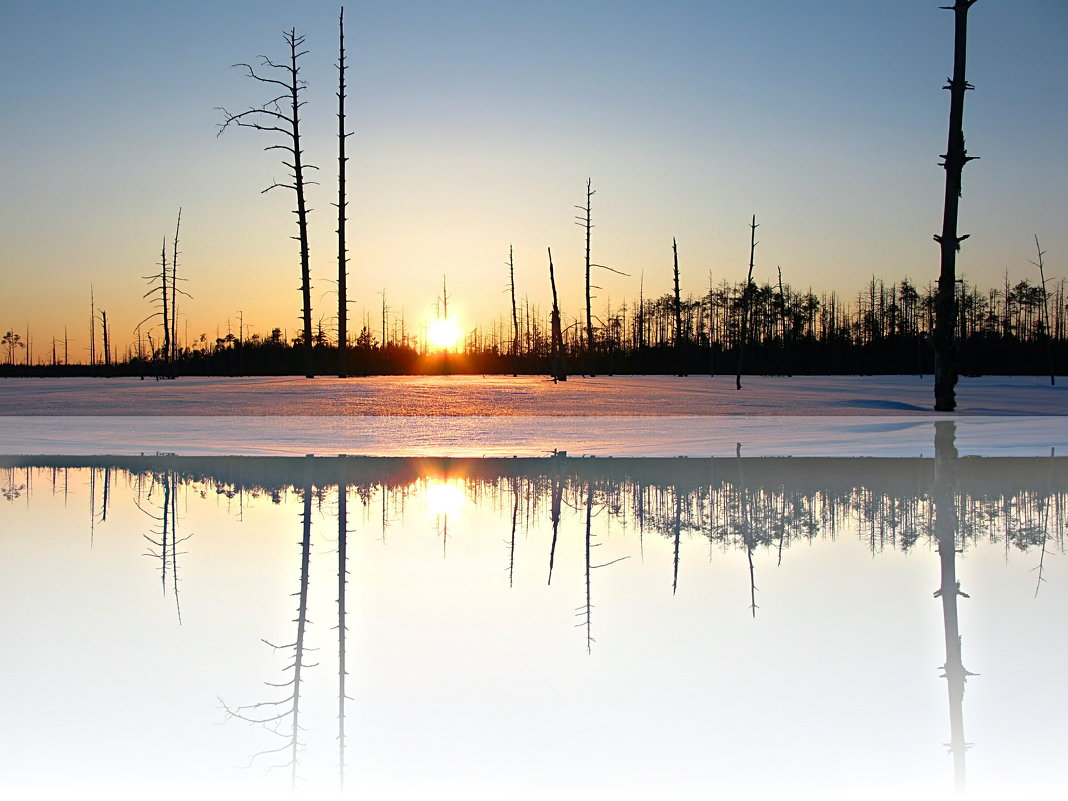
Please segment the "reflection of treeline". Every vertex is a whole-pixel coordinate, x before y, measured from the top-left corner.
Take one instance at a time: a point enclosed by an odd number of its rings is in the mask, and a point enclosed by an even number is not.
[[[591,488],[596,505],[625,526],[668,536],[700,536],[726,547],[784,547],[795,541],[835,535],[844,528],[861,530],[874,550],[909,547],[934,535],[931,490],[936,481],[936,461],[928,458],[578,458],[556,457],[507,459],[350,457],[192,457],[157,455],[122,457],[0,457],[0,468],[8,469],[7,486],[31,486],[31,475],[18,472],[35,468],[53,472],[80,468],[122,471],[138,486],[158,475],[173,476],[195,493],[247,498],[264,497],[280,503],[286,494],[310,487],[321,497],[341,484],[366,501],[383,491],[402,510],[413,490],[430,481],[460,481],[471,498],[512,516],[516,496],[525,499],[520,510],[527,526],[549,518],[555,492],[572,508],[584,508]],[[970,457],[956,460],[953,480],[961,543],[993,538],[1022,549],[1063,541],[1068,505],[1068,457]]]
[[[702,294],[676,298],[672,293],[606,307],[598,316],[593,351],[588,350],[581,325],[564,315],[562,332],[564,360],[571,372],[598,373],[733,372],[745,334],[745,372],[758,374],[853,373],[929,373],[933,368],[934,286],[916,286],[906,278],[892,285],[873,278],[863,291],[848,297],[833,291],[818,293],[775,283],[730,285],[726,281]],[[1064,281],[1047,290],[1024,279],[1013,285],[1007,279],[1003,288],[982,289],[962,279],[957,286],[957,329],[962,373],[1040,374],[1068,359],[1068,313]],[[527,303],[517,306],[515,320],[503,319],[467,331],[461,354],[429,351],[423,334],[398,317],[374,332],[365,326],[355,338],[349,338],[345,371],[349,375],[432,373],[551,373],[552,333],[550,310]],[[30,366],[0,365],[0,375],[101,373],[131,375],[241,375],[300,374],[304,372],[303,334],[293,339],[276,327],[268,336],[229,334],[212,339],[204,335],[175,349],[173,365],[140,347],[107,367],[58,364]],[[316,373],[332,373],[338,370],[336,334],[320,325],[313,334],[313,357]]]

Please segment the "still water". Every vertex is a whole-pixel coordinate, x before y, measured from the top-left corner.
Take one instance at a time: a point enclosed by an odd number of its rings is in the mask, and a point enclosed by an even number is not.
[[[0,586],[5,664],[0,785],[23,798],[77,797],[378,798],[950,798],[1057,797],[1068,782],[1064,748],[1068,720],[1065,525],[1068,514],[1068,458],[960,457],[952,422],[929,426],[936,458],[623,458],[419,459],[343,457],[0,457]]]

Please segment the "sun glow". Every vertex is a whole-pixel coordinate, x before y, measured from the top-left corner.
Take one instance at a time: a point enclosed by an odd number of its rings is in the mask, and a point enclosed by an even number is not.
[[[460,338],[461,332],[455,321],[447,318],[437,318],[430,323],[427,330],[428,341],[434,348],[447,349],[455,347]]]
[[[425,499],[426,508],[431,515],[436,516],[446,515],[457,516],[463,507],[466,499],[464,488],[462,483],[458,481],[445,481],[432,479],[426,486]]]

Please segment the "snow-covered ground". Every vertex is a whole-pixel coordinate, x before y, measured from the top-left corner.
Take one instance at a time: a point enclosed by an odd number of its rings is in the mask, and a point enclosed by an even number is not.
[[[735,456],[856,456],[913,457],[934,455],[935,423],[947,418],[923,415],[907,419],[896,417],[703,416],[699,417],[355,417],[78,417],[0,417],[0,453],[49,455],[130,454],[316,456],[349,455],[404,456],[544,456],[561,449],[572,456]],[[973,416],[954,420],[959,455],[1031,456],[1068,455],[1068,416],[988,417]]]
[[[931,376],[849,376],[743,377],[743,390],[736,391],[733,376],[624,376],[589,378],[574,377],[558,385],[543,377],[417,376],[338,379],[329,377],[184,378],[161,382],[132,378],[0,379],[0,415],[45,415],[370,416],[673,416],[684,415],[912,416],[932,414],[933,386]],[[962,378],[958,388],[958,415],[1068,415],[1067,386],[1050,387],[1048,377],[984,377]]]
[[[910,376],[850,377],[744,378],[742,391],[735,390],[733,376],[573,378],[561,385],[541,378],[447,376],[349,379],[323,378],[183,378],[169,383],[131,379],[0,379],[0,454],[129,454],[162,452],[189,455],[404,455],[485,456],[544,455],[560,449],[577,456],[695,456],[752,455],[839,456],[862,455],[901,456],[933,455],[934,422],[954,420],[960,454],[1040,456],[1068,452],[1068,393],[1040,378],[963,378],[958,389],[959,413],[944,416],[931,411],[931,380]]]

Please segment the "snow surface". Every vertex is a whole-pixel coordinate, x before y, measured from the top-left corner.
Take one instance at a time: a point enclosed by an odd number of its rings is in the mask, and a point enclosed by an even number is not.
[[[735,456],[871,456],[902,457],[933,456],[935,423],[947,418],[929,415],[907,419],[888,417],[710,417],[395,417],[118,417],[0,417],[0,453],[24,455],[153,454],[204,455],[329,456],[341,454],[387,456],[545,456],[559,449],[573,456]],[[1068,417],[969,417],[956,419],[956,442],[960,455],[1047,456],[1053,453],[1068,454]]]
[[[630,377],[574,378],[562,385],[540,378],[447,376],[349,379],[245,378],[187,378],[164,382],[129,379],[0,379],[0,454],[135,454],[230,455],[535,456],[563,450],[574,456],[727,456],[740,451],[747,456],[931,456],[935,421],[954,420],[960,454],[1040,456],[1068,452],[1068,394],[1038,378],[963,379],[958,390],[959,413],[947,415],[930,411],[931,380],[909,376],[853,377],[743,378],[743,391],[735,391],[733,377]]]
[[[930,376],[853,376],[743,377],[743,390],[736,391],[733,376],[620,376],[589,378],[575,377],[557,385],[544,377],[466,376],[412,376],[339,379],[331,377],[311,379],[289,377],[183,378],[172,381],[140,380],[136,378],[0,378],[0,409],[4,415],[103,415],[312,416],[622,416],[767,415],[915,416],[932,413],[933,383]],[[1047,377],[983,377],[962,379],[958,387],[958,415],[1027,415],[1068,414],[1068,391],[1065,386],[1050,387]]]

